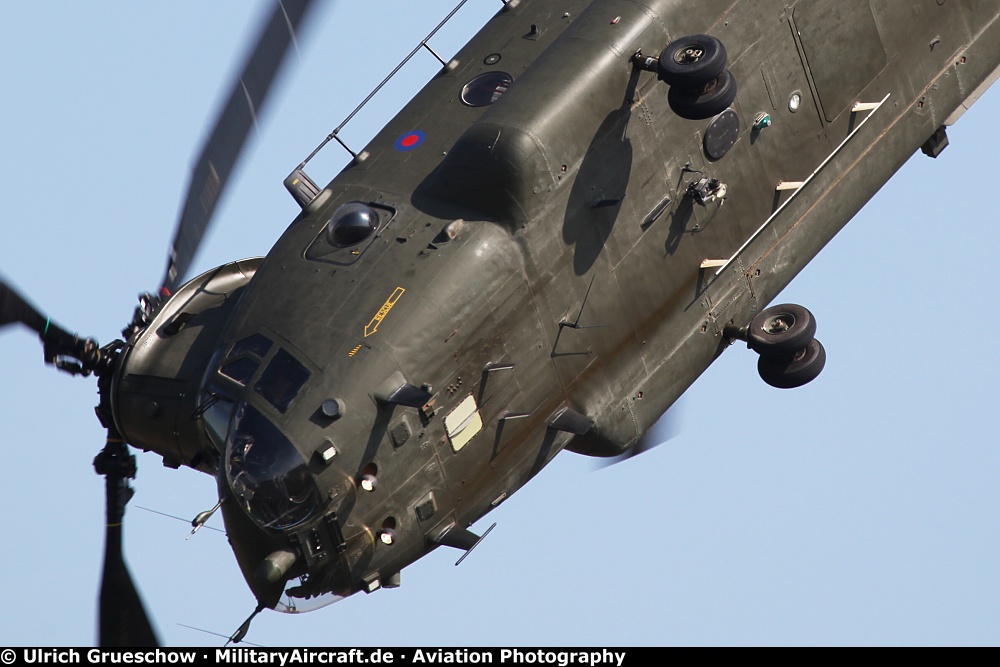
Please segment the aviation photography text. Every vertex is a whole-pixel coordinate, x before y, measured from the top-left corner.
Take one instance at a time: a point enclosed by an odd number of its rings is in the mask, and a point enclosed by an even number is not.
[[[262,664],[283,667],[294,665],[343,665],[348,664],[379,665],[492,664],[519,665],[550,665],[556,667],[567,667],[574,665],[623,667],[628,651],[621,649],[595,649],[583,650],[524,648],[502,648],[469,649],[461,648],[336,649],[268,649],[227,647],[212,649],[143,649],[121,650],[60,648],[41,648],[3,649],[0,653],[1,665],[127,664],[178,665],[193,664],[239,665]]]

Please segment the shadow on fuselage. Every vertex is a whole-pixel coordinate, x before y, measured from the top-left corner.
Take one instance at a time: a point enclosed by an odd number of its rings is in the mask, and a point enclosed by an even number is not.
[[[562,235],[564,243],[575,246],[573,264],[576,275],[584,275],[591,269],[612,232],[621,210],[631,173],[633,156],[633,148],[627,132],[631,112],[627,104],[608,115],[602,123],[584,157],[571,190],[564,216]]]

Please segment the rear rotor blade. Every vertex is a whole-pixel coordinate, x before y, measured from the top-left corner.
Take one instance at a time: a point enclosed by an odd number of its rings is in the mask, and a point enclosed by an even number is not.
[[[295,39],[295,33],[314,0],[280,0],[276,5],[237,79],[200,155],[193,168],[186,200],[176,227],[161,291],[172,294],[185,277],[212,218],[216,205],[246,142],[250,129],[254,126],[290,45]]]

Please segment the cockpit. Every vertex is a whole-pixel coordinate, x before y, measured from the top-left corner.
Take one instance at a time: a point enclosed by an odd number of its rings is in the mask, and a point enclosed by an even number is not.
[[[284,414],[310,377],[310,372],[286,349],[274,345],[270,339],[260,334],[255,334],[236,343],[217,367],[217,376],[211,370],[206,387],[207,402],[202,412],[207,431],[220,452],[224,452],[222,466],[234,498],[250,518],[263,529],[286,531],[307,522],[322,512],[319,492],[307,461],[293,443],[266,413]]]
[[[324,580],[317,574],[324,566],[302,558],[296,547],[323,530],[322,516],[328,511],[328,495],[321,494],[308,459],[283,430],[283,416],[288,414],[311,376],[310,370],[290,351],[263,334],[255,333],[236,342],[227,351],[220,350],[210,365],[203,386],[204,403],[198,413],[208,436],[221,456],[218,473],[231,493],[229,505],[238,507],[255,525],[271,534],[270,546],[276,550],[267,558],[278,557],[272,568],[278,577],[263,584],[254,562],[243,570],[251,586],[268,586],[287,576],[280,599],[275,599],[274,609],[287,613],[300,613],[315,610],[342,598],[318,585]],[[236,549],[238,559],[251,551]]]
[[[273,530],[284,530],[298,526],[321,512],[320,496],[307,464],[298,450],[273,423],[253,406],[244,402],[239,404],[233,414],[226,445],[225,464],[227,481],[242,509],[261,527]]]

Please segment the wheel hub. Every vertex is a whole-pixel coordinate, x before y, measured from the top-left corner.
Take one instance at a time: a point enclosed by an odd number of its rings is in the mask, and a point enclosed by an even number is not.
[[[674,59],[679,64],[692,64],[698,62],[704,55],[704,49],[697,47],[689,47],[676,53]]]
[[[795,319],[793,315],[789,314],[783,314],[770,318],[762,328],[766,333],[774,335],[783,333],[791,329],[795,324]]]

